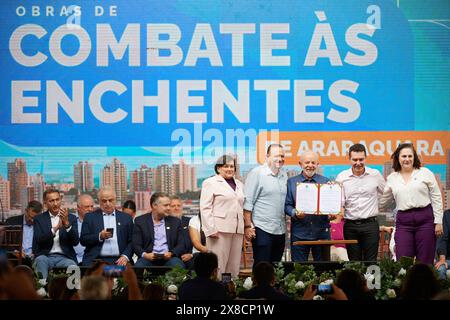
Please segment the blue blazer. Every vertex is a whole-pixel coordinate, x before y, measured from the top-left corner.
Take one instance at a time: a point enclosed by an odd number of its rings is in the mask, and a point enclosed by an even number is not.
[[[450,209],[449,209],[444,212],[443,219],[443,232],[444,232],[442,236],[438,238],[437,243],[437,252],[438,256],[440,255],[444,255],[446,256],[446,260],[450,260],[450,241],[449,243],[450,235]]]
[[[32,251],[36,257],[42,255],[48,255],[53,246],[54,240],[53,234],[51,230],[52,227],[49,210],[39,215],[34,218]],[[75,246],[79,243],[77,220],[75,216],[69,213],[69,221],[71,228],[68,233],[65,228],[59,229],[59,241],[64,255],[76,262],[77,261],[75,252],[73,248]]]
[[[100,258],[101,250],[104,242],[99,240],[99,234],[104,229],[103,214],[102,209],[86,214],[82,224],[80,240],[81,245],[85,246],[85,250],[82,263],[84,266],[88,266],[92,265],[94,259]],[[132,261],[132,257],[133,253],[132,248],[132,239],[133,221],[130,216],[117,210],[115,211],[116,225],[114,232],[117,232],[117,236],[120,255],[124,255],[128,257],[129,261]]]
[[[181,219],[181,224],[183,232],[184,252],[182,253],[192,253],[193,247],[193,246],[189,233],[189,225],[190,217],[182,216]]]
[[[296,176],[289,178],[287,182],[287,191],[285,203],[285,214],[291,217],[291,235],[294,240],[325,240],[330,239],[330,235],[329,230],[330,226],[328,216],[307,215],[301,220],[291,214],[296,205],[296,194],[297,182],[302,182],[322,183],[326,183],[330,180],[323,176],[316,174],[313,175],[311,181],[307,181],[303,174],[300,174]]]
[[[154,226],[151,213],[147,213],[136,218],[133,231],[133,245],[134,251],[139,259],[144,252],[150,253],[153,252],[154,240]],[[173,253],[173,255],[179,257],[185,253],[185,246],[182,226],[181,225],[181,220],[172,216],[164,217],[167,241],[169,251]]]

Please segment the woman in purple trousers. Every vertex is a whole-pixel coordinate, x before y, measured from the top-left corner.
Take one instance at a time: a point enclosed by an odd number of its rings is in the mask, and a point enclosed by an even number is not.
[[[396,256],[399,260],[402,256],[415,257],[417,261],[428,264],[433,264],[435,255],[436,245],[436,238],[442,235],[443,231],[442,226],[443,212],[442,197],[441,192],[434,175],[429,169],[422,166],[414,147],[411,143],[404,143],[399,145],[391,157],[393,161],[393,166],[394,172],[387,177],[387,182],[379,205],[381,210],[390,206],[394,201],[397,209],[395,241],[396,245]]]

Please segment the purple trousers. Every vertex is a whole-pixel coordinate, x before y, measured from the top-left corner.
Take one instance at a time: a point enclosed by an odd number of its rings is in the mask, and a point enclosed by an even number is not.
[[[415,208],[403,211],[399,210],[396,219],[395,244],[395,248],[397,260],[404,256],[411,257],[416,257],[416,260],[426,264],[433,264],[435,256],[436,242],[434,220],[433,210],[430,204],[423,208]]]

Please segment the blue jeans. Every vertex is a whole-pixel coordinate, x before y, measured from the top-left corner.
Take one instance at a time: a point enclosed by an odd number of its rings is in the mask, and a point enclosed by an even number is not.
[[[445,265],[441,265],[438,270],[439,278],[445,280],[447,278],[446,273],[448,269],[447,269]],[[450,260],[446,260],[447,263],[450,267]]]
[[[180,258],[176,257],[173,257],[169,260],[161,260],[163,259],[151,261],[143,258],[139,258],[134,266],[137,267],[141,267],[160,266],[166,266],[171,267],[180,266],[181,268],[185,268],[185,266],[183,262]]]
[[[255,229],[256,237],[252,241],[252,248],[253,252],[254,266],[260,261],[271,262],[280,262],[282,258],[284,252],[285,246],[285,234],[278,235],[268,233],[257,227]]]
[[[36,257],[33,263],[33,267],[38,275],[40,274],[40,278],[47,279],[48,275],[50,269],[57,267],[62,267],[77,266],[78,264],[64,255],[60,254],[49,254],[47,255],[41,255]]]

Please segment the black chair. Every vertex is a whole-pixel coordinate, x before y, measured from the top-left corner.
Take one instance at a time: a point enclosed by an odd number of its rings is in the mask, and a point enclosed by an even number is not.
[[[5,250],[10,261],[16,262],[16,264],[22,264],[22,244],[23,230],[21,225],[2,225],[0,228],[0,248]]]

